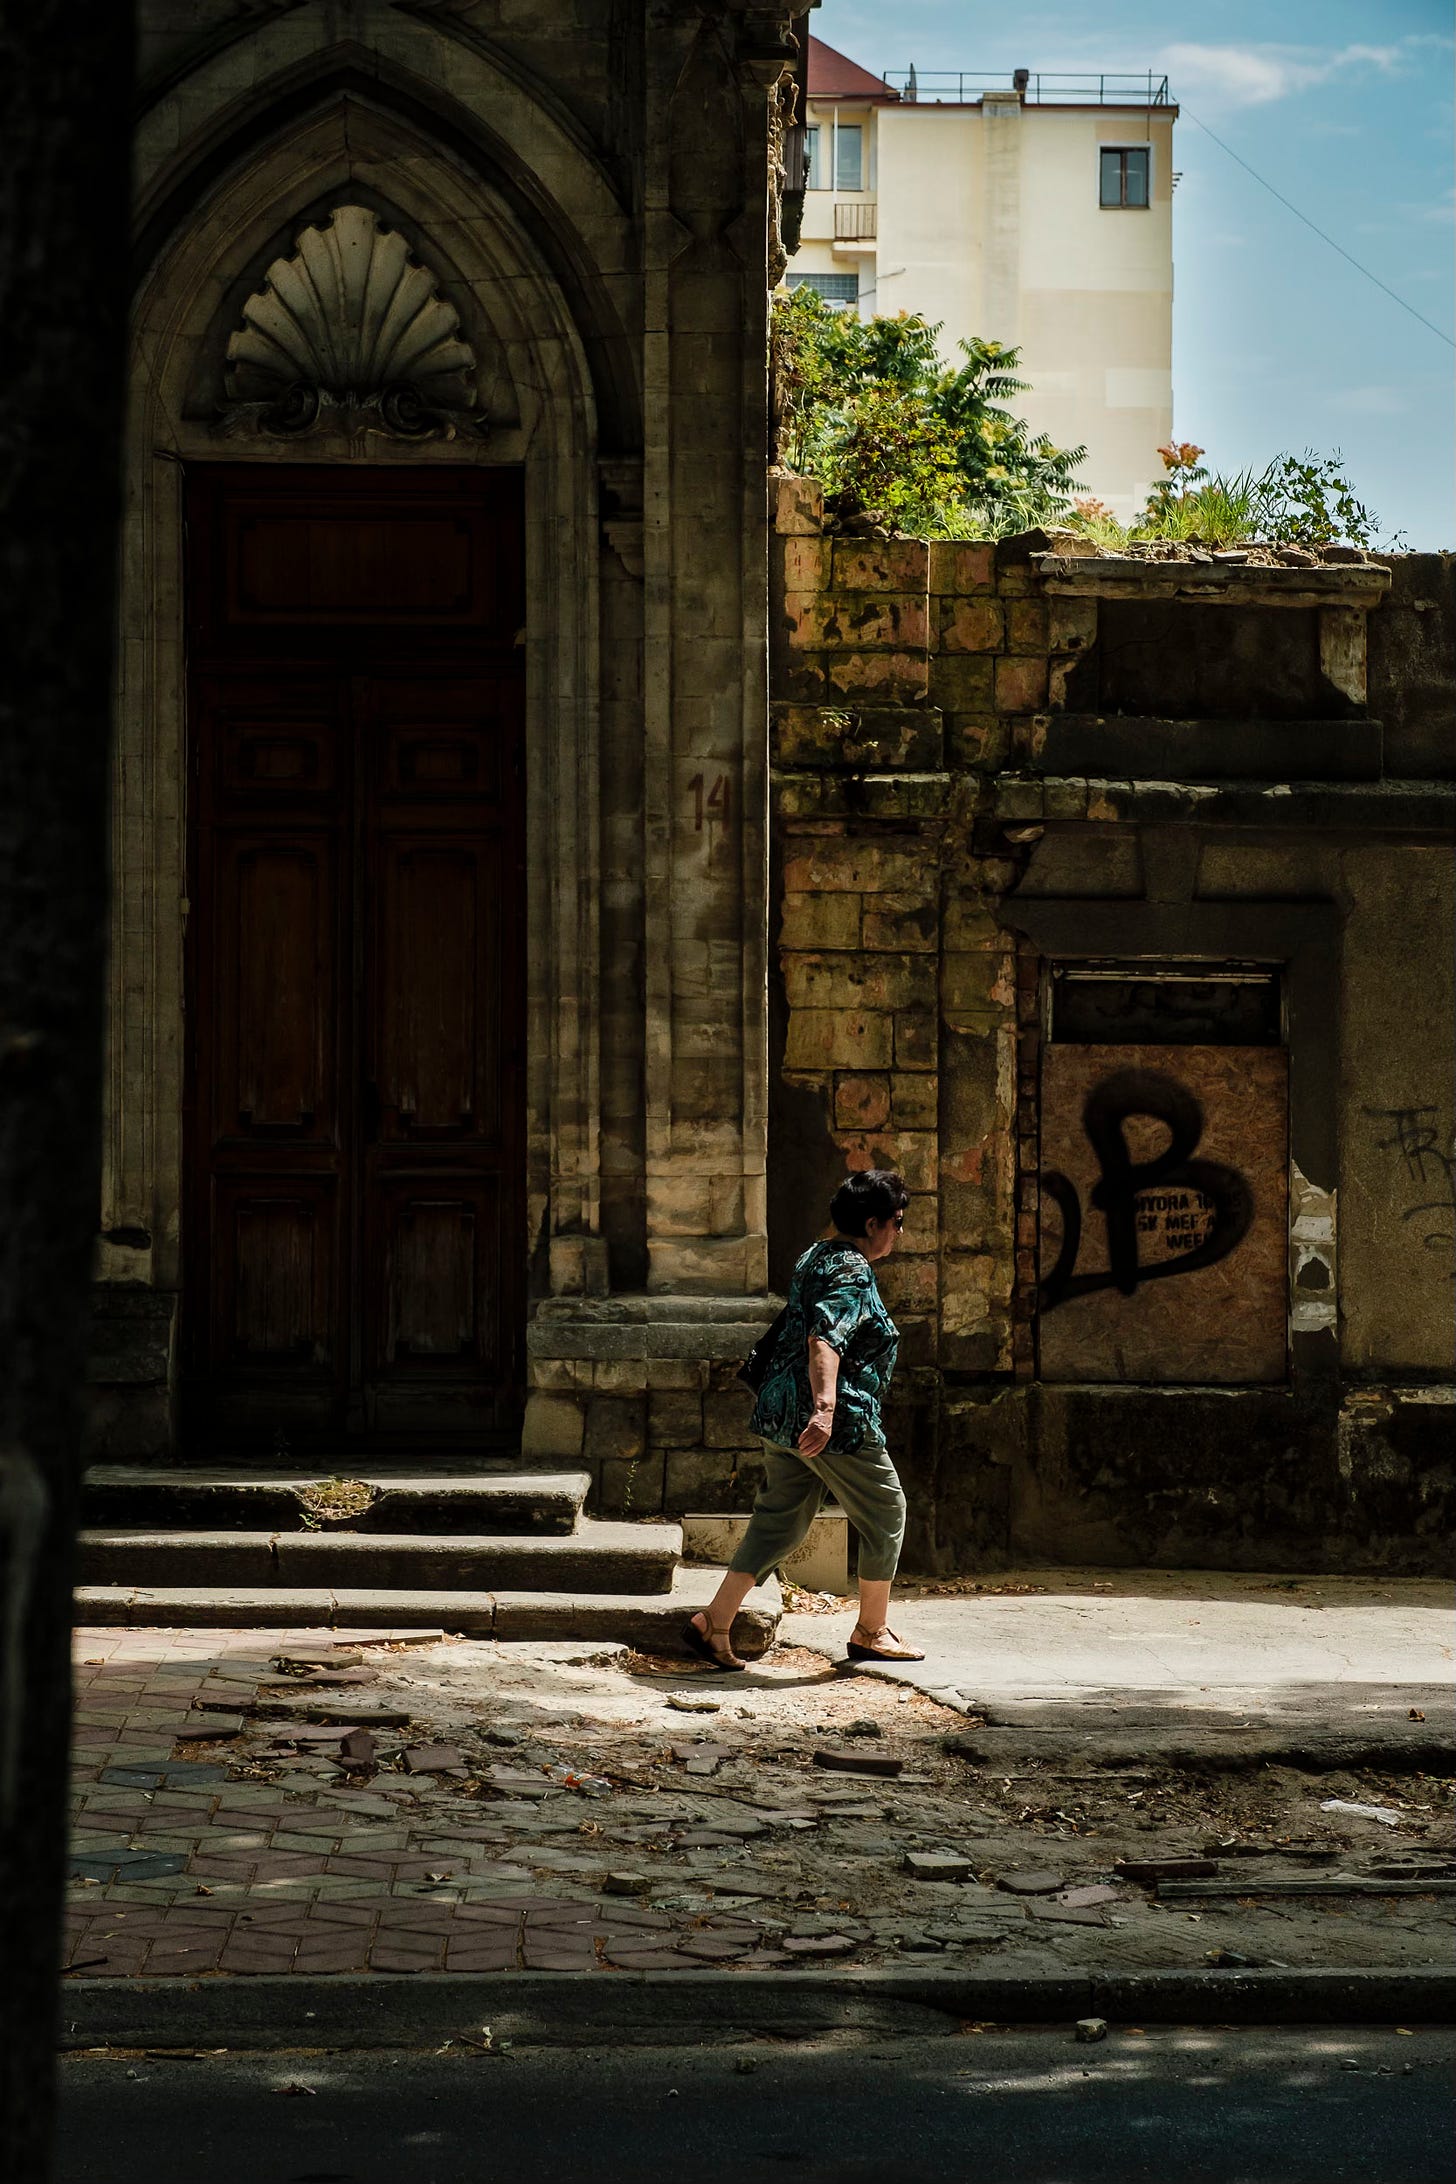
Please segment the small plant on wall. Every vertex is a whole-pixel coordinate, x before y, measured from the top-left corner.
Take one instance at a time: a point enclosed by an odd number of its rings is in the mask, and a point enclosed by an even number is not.
[[[1322,547],[1339,544],[1367,549],[1378,545],[1377,519],[1358,498],[1344,471],[1341,453],[1324,456],[1311,451],[1278,457],[1260,472],[1210,473],[1202,460],[1205,450],[1193,442],[1169,443],[1156,450],[1164,466],[1141,515],[1129,526],[1122,526],[1101,502],[1075,498],[1066,524],[1105,548],[1138,541],[1164,540],[1222,548],[1259,543]]]

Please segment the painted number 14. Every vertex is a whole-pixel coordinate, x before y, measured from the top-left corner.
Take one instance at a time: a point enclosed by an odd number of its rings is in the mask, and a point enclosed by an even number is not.
[[[687,784],[694,801],[694,832],[702,833],[706,822],[711,826],[714,822],[727,826],[730,813],[731,785],[728,775],[720,774],[709,788],[704,775],[699,773]]]

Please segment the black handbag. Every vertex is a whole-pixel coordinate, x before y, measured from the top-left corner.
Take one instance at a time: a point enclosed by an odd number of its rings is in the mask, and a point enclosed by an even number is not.
[[[791,1308],[786,1304],[760,1339],[753,1347],[739,1369],[737,1379],[756,1395],[760,1392],[769,1371],[775,1349],[789,1319]]]

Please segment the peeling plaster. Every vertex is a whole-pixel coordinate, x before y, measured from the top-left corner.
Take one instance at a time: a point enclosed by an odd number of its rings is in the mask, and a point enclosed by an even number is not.
[[[1290,1332],[1303,1335],[1338,1328],[1337,1282],[1337,1191],[1325,1191],[1310,1183],[1295,1162],[1291,1161],[1289,1196],[1290,1220]]]

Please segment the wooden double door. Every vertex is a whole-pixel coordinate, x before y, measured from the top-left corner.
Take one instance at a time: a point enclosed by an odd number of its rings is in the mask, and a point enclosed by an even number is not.
[[[217,466],[188,478],[190,766],[183,1394],[189,1446],[489,1442],[511,1434],[519,1418],[525,1239],[524,1179],[522,518],[518,473]]]

